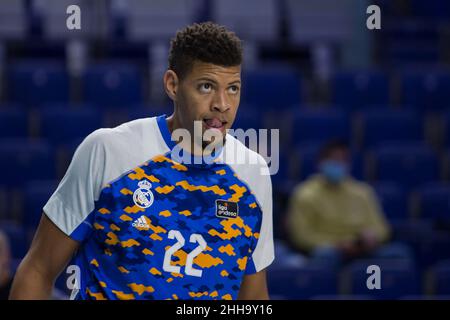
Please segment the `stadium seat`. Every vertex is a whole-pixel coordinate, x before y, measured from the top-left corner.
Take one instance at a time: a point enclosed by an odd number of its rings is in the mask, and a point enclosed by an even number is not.
[[[389,83],[388,78],[384,73],[375,71],[342,71],[335,74],[332,79],[332,102],[337,105],[349,110],[359,109],[371,105],[384,105],[389,103]]]
[[[3,39],[15,40],[22,39],[26,35],[28,26],[27,13],[26,11],[25,0],[4,0],[0,2],[0,38]]]
[[[268,67],[255,70],[243,70],[242,80],[245,85],[242,90],[241,97],[241,103],[251,104],[259,109],[263,108],[277,112],[291,107],[295,105],[299,105],[301,101],[301,80],[299,76],[294,70],[283,67]]]
[[[445,0],[434,0],[427,4],[420,0],[411,0],[410,2],[412,14],[419,16],[423,18],[427,18],[430,22],[437,19],[440,19],[448,21],[448,18],[450,18],[450,3]]]
[[[22,139],[0,139],[0,165],[9,168],[0,175],[0,185],[4,185],[10,187],[20,187],[27,181],[34,179],[54,179],[56,174],[54,150],[44,141],[30,141]]]
[[[441,260],[446,259],[450,259],[450,251],[447,249],[450,248],[450,235],[448,230],[440,230],[436,228],[440,226],[435,226],[432,233],[427,237],[422,238],[417,247],[417,262],[420,267],[423,268],[429,267],[434,264]]]
[[[125,2],[121,2],[126,6],[119,11],[125,12],[125,26],[127,37],[131,40],[145,41],[160,40],[165,41],[174,36],[174,30],[178,30],[193,22],[196,8],[195,1],[185,0],[156,0],[152,1],[142,0],[129,0]]]
[[[450,146],[450,109],[446,111],[438,114],[439,119],[440,117],[441,123],[441,139],[445,146]]]
[[[32,4],[35,16],[38,17],[42,32],[44,37],[52,41],[57,41],[70,39],[91,38],[105,36],[108,29],[108,20],[105,21],[106,17],[101,16],[107,13],[92,2],[88,0],[34,0]],[[75,31],[62,26],[61,25],[65,26],[68,16],[66,12],[67,8],[72,5],[78,5],[81,9],[82,14],[81,23],[81,28]],[[107,25],[103,28],[101,24]]]
[[[242,130],[255,129],[258,133],[258,130],[263,128],[263,116],[261,111],[249,105],[241,104],[239,107],[238,112],[235,118],[232,128],[235,129],[241,128]]]
[[[293,119],[292,142],[293,144],[300,145],[310,143],[315,143],[319,144],[324,143],[332,139],[343,139],[348,140],[350,132],[349,121],[348,117],[344,112],[337,110],[299,110]]]
[[[277,268],[268,272],[268,285],[270,294],[280,298],[281,299],[290,299],[294,300],[305,299],[309,299],[318,295],[332,295],[337,294],[337,281],[335,273],[324,267],[316,267],[304,266],[302,267],[293,267]]]
[[[383,144],[381,143],[391,141],[402,142],[409,142],[422,140],[424,136],[424,130],[421,120],[418,115],[411,111],[378,110],[365,110],[361,115],[363,130],[363,135],[362,144],[365,148]]]
[[[348,294],[357,295],[362,295],[377,299],[386,300],[397,299],[403,296],[418,294],[421,292],[421,281],[414,267],[407,263],[401,261],[371,260],[359,260],[350,264],[344,271],[342,281],[344,287]],[[367,273],[367,269],[371,265],[379,266],[381,271],[380,278],[381,289],[368,289],[367,284],[367,280],[372,273]]]
[[[435,265],[431,267],[429,271],[430,279],[431,293],[433,297],[437,295],[450,295],[450,260],[444,260],[439,262]]]
[[[6,138],[24,138],[28,136],[28,115],[26,111],[21,109],[16,106],[0,106],[0,136]]]
[[[29,245],[27,241],[26,233],[21,225],[11,221],[0,221],[0,230],[4,232],[8,237],[11,250],[11,254],[13,259],[20,259],[24,257]]]
[[[403,221],[409,219],[407,200],[406,192],[401,186],[393,182],[379,182],[374,184],[374,187],[384,212],[387,218],[391,221]]]
[[[419,189],[420,209],[420,218],[423,219],[441,222],[441,223],[446,222],[446,223],[450,222],[450,186],[445,184],[437,183],[426,185]]]
[[[102,121],[100,112],[95,109],[70,109],[68,110],[49,108],[41,111],[40,118],[40,122],[41,136],[47,139],[53,144],[68,144],[80,138],[83,138],[92,132],[102,127]]]
[[[279,3],[274,0],[249,0],[245,1],[235,0],[213,0],[211,3],[211,16],[213,21],[226,26],[235,32],[245,41],[267,42],[265,43],[275,42],[279,39],[280,31],[280,20],[278,7]]]
[[[332,43],[338,43],[346,40],[355,35],[353,29],[353,20],[352,9],[354,6],[351,1],[337,2],[332,0],[308,1],[286,0],[285,5],[286,19],[290,42],[296,45],[302,45],[319,42]]]
[[[418,143],[412,143],[408,144],[400,143],[391,143],[374,149],[376,179],[379,181],[394,181],[399,183],[405,188],[410,189],[425,183],[438,180],[439,176],[439,162],[436,154],[428,146]]]
[[[24,60],[11,64],[9,72],[9,84],[10,100],[28,106],[34,106],[50,102],[67,102],[69,98],[69,79],[63,63],[59,61],[47,60],[39,60]]]
[[[429,111],[438,110],[448,106],[448,101],[450,101],[450,73],[442,71],[411,71],[405,72],[401,75],[401,91],[403,104],[414,106],[425,111]]]
[[[118,107],[129,108],[142,102],[143,97],[142,88],[142,77],[137,66],[129,63],[111,62],[104,62],[88,67],[83,77],[83,95],[86,102],[96,105],[102,108]]]
[[[31,181],[26,184],[24,191],[24,199],[27,199],[24,203],[23,221],[24,226],[30,231],[35,230],[40,220],[43,210],[44,206],[57,187],[57,182],[52,180],[49,181],[45,180],[40,180],[38,181]]]

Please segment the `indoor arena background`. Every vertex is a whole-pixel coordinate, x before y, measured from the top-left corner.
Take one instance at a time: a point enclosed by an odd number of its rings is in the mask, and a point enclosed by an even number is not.
[[[373,299],[444,298],[450,296],[450,89],[450,0],[371,0],[185,0],[89,0],[0,0],[0,186],[0,227],[10,238],[15,269],[26,252],[40,218],[42,208],[63,175],[75,149],[85,136],[97,128],[114,126],[128,120],[171,112],[172,107],[162,88],[162,76],[167,67],[169,40],[177,30],[190,23],[210,20],[231,27],[245,42],[242,97],[235,128],[280,128],[280,171],[273,177],[274,203],[274,233],[276,241],[276,261],[268,270],[269,291],[273,299],[337,299],[342,298]],[[317,152],[322,143],[333,138],[343,138],[350,142],[353,156],[352,171],[355,177],[371,184],[377,192],[388,220],[393,228],[393,240],[409,247],[413,253],[413,261],[374,261],[382,266],[383,290],[371,291],[365,287],[367,262],[356,261],[335,272],[324,266],[310,266],[305,259],[295,255],[286,242],[285,217],[287,202],[293,187],[314,172]],[[81,7],[82,30],[68,30],[66,9],[72,3]],[[375,3],[381,7],[381,30],[368,30],[366,7]],[[66,291],[64,273],[57,283],[60,298],[65,298]]]

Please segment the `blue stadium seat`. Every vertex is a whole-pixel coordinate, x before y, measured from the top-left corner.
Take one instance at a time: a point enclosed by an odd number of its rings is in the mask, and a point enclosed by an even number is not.
[[[439,262],[435,265],[430,268],[431,284],[431,292],[433,296],[438,295],[450,295],[450,260],[444,260]]]
[[[293,177],[290,175],[291,169],[291,163],[290,159],[288,155],[284,150],[280,150],[278,160],[278,171],[271,176],[273,187],[275,191],[290,193],[293,181]],[[268,163],[270,169],[275,170],[275,163]],[[276,162],[276,159],[271,160]],[[274,173],[274,171],[271,172]]]
[[[135,0],[129,0],[127,1],[116,1],[116,6],[113,10],[112,14],[116,16],[124,15],[127,38],[133,41],[139,41],[146,42],[159,40],[168,41],[174,34],[174,30],[178,30],[193,22],[196,12],[202,9],[198,5],[203,3],[198,1],[160,0],[149,1]]]
[[[51,108],[47,108],[41,111],[41,120],[40,122],[41,136],[44,137],[54,144],[66,144],[78,139],[83,138],[92,132],[102,127],[102,122],[101,113],[96,109],[69,109],[67,110]]]
[[[406,105],[414,106],[423,110],[438,110],[448,106],[448,101],[450,101],[450,73],[440,71],[432,72],[410,71],[402,74],[401,85],[402,102]]]
[[[12,187],[20,187],[27,181],[35,179],[55,179],[56,175],[56,170],[54,150],[44,141],[30,141],[22,139],[2,139],[0,142],[0,165],[7,169],[0,176],[0,185]]]
[[[257,130],[263,128],[262,112],[252,106],[248,105],[241,104],[240,106],[232,127],[234,129],[240,128],[244,130],[253,129]]]
[[[317,163],[320,149],[321,145],[312,143],[311,144],[307,144],[299,147],[299,166],[300,178],[301,180],[305,179],[314,174],[317,173],[318,168],[317,167]]]
[[[446,19],[448,22],[448,18],[450,18],[450,3],[445,0],[434,0],[428,3],[424,3],[424,1],[418,0],[411,0],[410,2],[412,14],[419,17],[427,18],[429,23],[438,19]]]
[[[420,242],[417,247],[417,261],[418,265],[424,268],[428,267],[436,263],[441,260],[450,259],[450,250],[447,249],[450,248],[450,235],[447,229],[441,231],[436,227],[440,226],[435,226],[432,233],[427,237],[422,238]]]
[[[304,266],[299,268],[295,267],[276,268],[268,272],[268,285],[270,294],[283,299],[309,299],[318,295],[333,295],[337,294],[337,281],[336,274],[324,267],[318,267]]]
[[[244,86],[242,90],[241,102],[256,106],[258,109],[263,108],[279,111],[283,109],[292,107],[294,105],[299,105],[301,101],[301,81],[300,77],[294,70],[281,67],[279,68],[261,68],[257,70],[244,70],[242,75]]]
[[[211,19],[220,24],[225,25],[243,38],[245,44],[251,41],[269,43],[273,43],[277,41],[279,37],[281,24],[279,15],[280,11],[278,2],[273,0],[249,0],[245,1],[235,0],[214,0],[210,2],[211,4]]]
[[[25,231],[22,226],[14,222],[10,221],[0,221],[0,230],[4,232],[8,237],[11,250],[11,254],[13,259],[20,259],[24,257],[29,246],[26,235]]]
[[[414,267],[407,263],[401,261],[365,260],[357,260],[347,267],[343,275],[345,285],[349,290],[348,294],[357,295],[362,295],[381,300],[389,299],[397,299],[406,295],[418,295],[421,291],[421,281]],[[373,273],[367,274],[367,268],[371,265],[376,265],[380,267],[381,273],[381,290],[374,289],[370,290],[367,286],[368,277]]]
[[[18,0],[16,1],[0,1],[0,38],[3,40],[17,40],[25,38],[27,34],[29,24],[28,21],[29,21],[26,9],[26,4],[24,0]]]
[[[448,110],[444,112],[439,114],[439,118],[441,119],[442,130],[442,134],[441,138],[443,143],[447,146],[450,146],[450,110]]]
[[[9,72],[9,84],[10,100],[28,106],[34,106],[50,102],[67,102],[69,98],[69,79],[63,63],[58,61],[46,60],[25,60],[11,64]]]
[[[379,181],[396,181],[406,188],[413,188],[425,183],[438,180],[439,176],[439,162],[437,156],[431,148],[423,144],[417,143],[403,144],[405,143],[392,143],[374,149],[376,178]]]
[[[127,108],[142,102],[143,97],[142,88],[142,77],[137,66],[130,63],[120,62],[107,62],[89,66],[83,78],[83,93],[85,101],[95,104],[102,108],[118,107]]]
[[[44,206],[57,187],[57,182],[52,180],[49,181],[45,180],[41,181],[31,181],[26,184],[24,191],[24,199],[27,199],[24,203],[23,222],[25,227],[29,230],[34,230],[38,226],[43,210]]]
[[[345,112],[337,110],[299,110],[293,119],[292,140],[292,144],[299,145],[309,143],[324,143],[332,139],[348,139],[350,132],[349,120]]]
[[[343,71],[335,74],[332,80],[332,92],[333,90],[332,102],[342,107],[343,108],[352,110],[359,108],[363,108],[370,105],[381,105],[389,103],[389,84],[388,77],[381,72],[375,71]]]
[[[374,187],[384,212],[387,218],[391,221],[403,221],[409,218],[406,192],[403,188],[394,182],[379,182],[375,183]]]
[[[420,206],[420,218],[423,219],[432,220],[442,222],[450,222],[450,186],[446,184],[436,183],[422,186],[419,190]]]
[[[8,106],[5,108],[4,106],[0,106],[0,136],[7,138],[24,138],[28,136],[28,115],[25,110],[19,109],[18,107]]]
[[[423,125],[418,115],[411,111],[378,110],[372,110],[368,111],[365,111],[361,114],[363,123],[363,134],[362,145],[365,147],[371,147],[388,141],[407,142],[422,140],[424,135]]]

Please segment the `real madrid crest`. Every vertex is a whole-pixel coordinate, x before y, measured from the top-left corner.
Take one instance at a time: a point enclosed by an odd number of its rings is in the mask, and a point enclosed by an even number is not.
[[[152,186],[150,182],[146,180],[143,180],[138,183],[139,188],[135,190],[133,194],[133,198],[134,202],[137,206],[142,208],[146,208],[150,207],[153,203],[154,199],[154,195],[150,189]]]

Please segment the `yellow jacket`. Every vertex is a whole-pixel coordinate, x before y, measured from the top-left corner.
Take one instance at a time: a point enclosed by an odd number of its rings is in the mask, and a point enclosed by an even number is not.
[[[356,239],[362,231],[369,229],[377,235],[380,241],[387,241],[390,232],[389,227],[372,188],[367,184],[348,178],[338,185],[330,185],[321,175],[316,175],[296,187],[291,197],[288,210],[287,223],[288,232],[293,245],[308,252],[320,246],[329,245],[335,245],[342,241]]]

